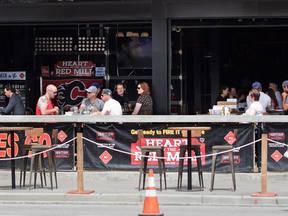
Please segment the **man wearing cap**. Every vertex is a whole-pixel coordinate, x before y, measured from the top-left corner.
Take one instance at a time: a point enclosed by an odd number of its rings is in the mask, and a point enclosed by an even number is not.
[[[257,89],[260,93],[259,101],[261,104],[263,108],[263,112],[269,111],[271,107],[271,98],[266,94],[262,92],[262,87],[260,82],[255,82],[252,84],[252,88],[253,88]],[[247,107],[248,109],[251,105],[251,101],[249,99],[249,94],[246,98]]]
[[[97,89],[97,94],[96,97],[98,95],[101,90],[102,85],[98,84],[97,82],[93,82],[91,85],[91,86],[95,86]]]
[[[105,103],[101,100],[97,98],[98,89],[94,86],[90,86],[87,90],[86,88],[87,94],[87,98],[84,99],[81,104],[80,109],[91,108],[90,112],[93,112],[97,110],[102,111],[104,104]]]
[[[103,89],[102,92],[101,97],[102,99],[105,103],[102,111],[98,110],[94,113],[92,114],[95,115],[122,115],[122,109],[120,103],[112,98],[112,91],[109,89]]]
[[[282,105],[283,110],[286,116],[287,114],[288,116],[288,80],[285,80],[282,84],[283,91],[282,96],[283,100]]]

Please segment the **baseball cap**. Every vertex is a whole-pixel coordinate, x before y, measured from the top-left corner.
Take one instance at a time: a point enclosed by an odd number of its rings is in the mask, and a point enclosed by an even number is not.
[[[96,82],[95,82],[90,85],[92,86],[96,86],[94,87],[98,88],[103,86],[101,85]]]
[[[92,92],[97,94],[97,88],[95,86],[91,86],[87,89],[84,89],[88,92]]]
[[[261,86],[260,82],[255,82],[252,84],[252,88],[256,88],[261,87]]]
[[[109,89],[103,89],[102,92],[102,94],[106,94],[111,96],[112,95],[112,91]]]
[[[282,83],[282,87],[287,86],[288,86],[288,80],[286,80]]]

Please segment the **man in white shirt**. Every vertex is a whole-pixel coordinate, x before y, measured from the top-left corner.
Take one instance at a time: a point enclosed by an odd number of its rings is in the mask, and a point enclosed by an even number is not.
[[[256,89],[260,92],[260,96],[259,101],[261,104],[263,108],[263,112],[269,111],[271,108],[271,98],[266,94],[262,92],[262,87],[260,83],[261,82],[255,82],[251,85],[253,86],[251,87]],[[248,109],[251,105],[251,101],[249,99],[249,94],[246,98],[247,107]]]
[[[282,96],[280,92],[278,90],[278,85],[276,83],[270,82],[269,84],[269,88],[273,89],[274,93],[275,91],[276,100],[277,98],[278,108],[281,109],[282,109]]]
[[[112,91],[109,89],[103,89],[102,91],[101,98],[105,103],[104,102],[104,106],[101,112],[97,111],[94,113],[92,114],[101,115],[122,115],[122,109],[120,103],[112,98]]]

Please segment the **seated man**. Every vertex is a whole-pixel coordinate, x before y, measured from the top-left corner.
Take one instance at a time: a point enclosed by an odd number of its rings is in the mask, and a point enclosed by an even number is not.
[[[102,111],[104,104],[104,102],[100,99],[97,98],[98,89],[94,86],[90,86],[87,90],[86,88],[87,94],[87,98],[84,99],[81,104],[80,109],[84,109],[83,110],[86,108],[91,109],[90,112],[95,112],[96,110],[101,111]]]
[[[54,99],[57,94],[57,87],[54,85],[50,84],[46,87],[46,91],[45,95],[41,96],[38,100],[36,107],[36,115],[58,115],[59,109],[57,106],[53,106],[52,100]]]
[[[91,115],[122,115],[122,109],[120,103],[112,98],[112,91],[109,89],[103,89],[102,92],[101,98],[105,103],[102,111],[97,111]]]
[[[115,91],[112,96],[114,97],[112,98],[116,100],[121,104],[119,105],[124,106],[124,104],[125,102],[128,106],[129,100],[128,96],[125,92],[126,87],[124,83],[117,83],[115,86]]]
[[[269,111],[271,107],[271,98],[266,94],[262,92],[262,87],[260,83],[259,82],[255,82],[252,84],[252,88],[257,89],[259,91],[260,95],[259,101],[261,104],[263,108],[263,112]],[[246,98],[247,107],[248,109],[251,105],[251,101],[249,99],[249,94]]]
[[[4,89],[5,95],[8,99],[9,97],[9,102],[7,106],[8,107],[2,108],[4,107],[0,107],[0,111],[6,114],[12,111],[13,115],[24,115],[25,112],[23,102],[19,95],[18,95],[13,87],[9,84],[7,85],[5,85]]]

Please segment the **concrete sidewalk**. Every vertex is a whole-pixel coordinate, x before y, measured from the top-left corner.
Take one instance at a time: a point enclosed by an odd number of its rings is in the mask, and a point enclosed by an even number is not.
[[[19,188],[19,172],[16,172],[16,189],[11,189],[11,171],[0,171],[0,203],[15,203],[19,202],[24,203],[75,203],[98,204],[112,204],[116,203],[129,204],[143,204],[145,197],[145,190],[138,191],[138,184],[139,172],[106,171],[90,172],[88,171],[84,172],[84,190],[93,190],[96,192],[89,194],[66,194],[72,190],[77,190],[77,172],[58,172],[58,189],[50,190],[50,183],[47,181],[48,186],[40,189],[39,178],[37,188],[29,190],[27,186]],[[186,191],[187,182],[186,175],[183,175],[183,188],[179,191],[176,190],[177,182],[177,172],[167,172],[167,190],[159,191],[159,178],[157,174],[154,174],[158,200],[160,205],[255,205],[288,206],[288,186],[287,188],[288,173],[268,173],[267,188],[267,192],[277,193],[277,197],[251,197],[252,193],[261,191],[261,173],[236,173],[236,191],[231,190],[233,188],[231,174],[216,174],[215,179],[214,190],[210,193],[210,173],[204,173],[204,189],[200,190],[198,186],[198,177],[196,173],[192,173],[192,191]],[[26,186],[28,182],[26,179]]]

